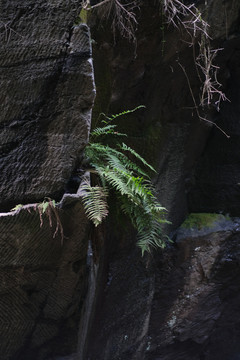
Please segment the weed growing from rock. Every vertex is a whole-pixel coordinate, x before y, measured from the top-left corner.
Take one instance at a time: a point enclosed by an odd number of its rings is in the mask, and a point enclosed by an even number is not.
[[[40,224],[40,228],[43,226],[44,222],[44,216],[46,216],[48,220],[49,224],[49,225],[52,229],[55,223],[55,228],[53,236],[54,239],[58,233],[60,233],[61,241],[62,245],[64,236],[62,224],[56,206],[56,201],[49,198],[45,198],[43,202],[23,205],[21,204],[16,205],[11,211],[16,211],[17,213],[22,210],[24,209],[31,213],[31,210],[33,210],[39,214]]]
[[[107,199],[109,192],[114,191],[120,208],[124,214],[128,216],[138,233],[138,241],[137,245],[141,248],[142,254],[146,252],[150,252],[152,248],[164,248],[166,245],[167,236],[163,234],[162,225],[169,222],[165,218],[166,213],[166,209],[160,205],[154,194],[154,188],[147,172],[148,170],[155,172],[152,166],[141,156],[133,149],[124,143],[117,141],[113,141],[113,146],[111,140],[127,135],[117,132],[116,126],[111,122],[118,117],[125,115],[138,109],[126,111],[110,117],[106,117],[103,121],[103,126],[95,129],[91,134],[90,141],[85,150],[85,154],[91,167],[87,169],[94,177],[96,185],[94,186],[88,183],[82,186],[84,192],[82,196],[85,210],[87,215],[96,227],[108,216],[108,206]],[[108,144],[110,139],[111,145]]]

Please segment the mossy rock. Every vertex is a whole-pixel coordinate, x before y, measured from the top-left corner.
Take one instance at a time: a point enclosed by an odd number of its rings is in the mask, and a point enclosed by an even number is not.
[[[192,213],[188,215],[188,216],[185,220],[181,226],[181,228],[189,229],[194,228],[198,228],[196,229],[200,230],[206,227],[214,227],[218,221],[219,222],[225,220],[230,220],[230,218],[225,216],[221,214],[211,213]]]

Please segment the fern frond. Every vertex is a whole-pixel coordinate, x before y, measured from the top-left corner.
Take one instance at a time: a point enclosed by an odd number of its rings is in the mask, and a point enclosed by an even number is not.
[[[121,209],[130,219],[133,225],[138,230],[138,244],[141,248],[143,253],[155,247],[164,247],[165,242],[162,233],[162,224],[167,222],[165,218],[165,213],[166,209],[159,204],[156,198],[153,194],[154,190],[151,182],[139,174],[139,169],[141,170],[137,165],[133,166],[131,162],[126,155],[117,150],[107,146],[98,143],[93,145],[91,149],[95,149],[95,159],[98,158],[98,163],[92,163],[100,177],[102,183],[107,183],[112,188],[120,194]],[[123,143],[123,148],[135,155],[136,152]],[[138,160],[139,158],[145,166],[145,161],[141,156],[136,153]],[[135,172],[139,176],[134,176]]]
[[[132,198],[132,193],[127,185],[124,175],[119,172],[117,172],[114,170],[110,169],[106,169],[106,170],[102,172],[101,176],[103,176],[110,185],[117,191],[122,195],[126,195],[127,197]]]
[[[121,152],[107,145],[104,145],[100,143],[92,143],[88,145],[85,150],[85,154],[89,157],[90,157],[90,160],[94,159],[96,156],[97,158],[101,157],[104,159],[106,159],[109,154],[112,154],[117,156],[121,155]]]
[[[138,175],[138,176],[141,175],[146,178],[149,178],[149,175],[136,164],[131,161],[127,156],[119,151],[117,151],[113,154],[109,154],[107,158],[107,159],[109,163],[114,168],[118,168],[124,170],[130,174],[132,174],[132,172]]]
[[[142,157],[134,150],[130,147],[123,143],[122,144],[121,146],[120,144],[120,148],[125,151],[127,151],[131,153],[133,155],[139,160],[147,167],[152,171],[156,173],[156,170]]]
[[[119,200],[121,209],[125,215],[127,215],[138,232],[138,245],[142,251],[143,255],[145,251],[149,252],[151,248],[159,247],[164,248],[166,239],[162,232],[162,224],[169,223],[165,218],[166,209],[160,205],[154,193],[154,188],[147,173],[136,163],[132,160],[133,156],[141,166],[155,172],[157,171],[141,156],[134,150],[124,143],[118,144],[114,147],[100,142],[90,142],[85,151],[85,155],[89,158],[89,162],[93,168],[89,171],[98,175],[102,186],[97,186],[91,187],[89,184],[85,189],[85,194],[83,197],[83,203],[88,217],[93,221],[95,226],[101,223],[108,213],[105,189],[108,188],[115,191]],[[119,135],[116,131],[116,126],[109,123],[119,117],[133,112],[145,106],[139,106],[134,109],[125,111],[110,117],[104,115],[106,120],[102,120],[107,125],[95,129],[92,133],[92,137],[98,137],[102,135]]]
[[[98,136],[110,134],[114,132],[114,129],[118,126],[116,125],[107,125],[107,126],[95,128],[91,133],[92,138],[93,136],[98,137]]]
[[[153,195],[152,192],[147,183],[143,183],[146,181],[143,177],[137,176],[139,177],[136,177],[130,174],[127,174],[128,180],[128,184],[131,189],[133,193],[141,197],[142,201],[150,201],[150,199]]]
[[[101,163],[108,164],[112,164],[112,167],[117,167],[128,169],[136,174],[141,175],[146,178],[149,178],[149,175],[141,168],[136,164],[130,160],[127,156],[120,151],[109,146],[98,143],[91,143],[93,144],[89,144],[85,150],[85,154],[90,160],[91,164],[96,163],[100,164]],[[114,165],[115,162],[115,166]]]
[[[112,169],[116,169],[116,171],[121,170],[127,172],[127,167],[126,169],[125,163],[121,157],[122,156],[116,157],[116,156],[112,154],[108,154],[107,157],[107,163]]]
[[[130,204],[128,199],[124,199],[123,197],[120,199],[122,203],[121,208],[124,213],[129,217],[133,225],[138,231],[138,240],[137,244],[142,250],[143,255],[145,251],[149,252],[151,248],[158,248],[156,247],[164,248],[166,240],[163,234],[162,229],[162,223],[169,223],[165,218],[165,208],[161,207],[156,203],[155,209],[151,199],[150,204],[148,200],[147,202],[142,201],[137,207],[133,204],[134,203]],[[154,215],[153,209],[156,211]]]
[[[82,186],[82,190],[84,191],[84,195],[82,197],[83,205],[86,213],[89,219],[93,222],[95,226],[98,226],[108,214],[108,205],[106,200],[107,196],[107,192],[106,191],[103,187],[97,186],[91,186],[88,184]]]
[[[116,125],[106,125],[108,126],[100,127],[99,127],[95,129],[91,132],[91,137],[95,137],[107,135],[122,136],[128,136],[124,133],[122,133],[115,131],[115,128],[118,126]]]
[[[95,164],[93,163],[100,165],[105,166],[108,154],[115,154],[115,152],[117,157],[118,153],[115,149],[114,149],[106,145],[103,145],[99,143],[90,143],[85,149],[85,154],[89,159],[91,165]]]
[[[151,248],[164,248],[166,247],[166,243],[164,237],[162,233],[162,229],[160,225],[160,224],[156,221],[152,223],[150,227],[144,230],[138,232],[138,240],[137,244],[140,248],[142,252],[142,256],[143,255],[145,251],[150,253]]]
[[[147,108],[143,105],[140,105],[135,108],[130,110],[126,110],[120,113],[109,116],[109,117],[107,116],[103,113],[102,113],[108,121],[104,120],[102,120],[103,123],[107,123],[114,120],[119,117],[126,115],[130,113],[132,113],[142,108]]]
[[[141,168],[136,164],[134,163],[126,157],[128,159],[125,162],[125,167],[130,170],[134,172],[134,173],[138,175],[142,175],[145,179],[150,179],[150,176]]]
[[[126,195],[133,203],[138,204],[145,199],[152,196],[151,192],[148,188],[143,182],[144,181],[143,177],[136,177],[124,167],[124,165],[114,157],[108,156],[113,160],[108,163],[112,166],[109,166],[104,169],[100,169],[101,176],[105,178],[108,183],[116,190],[122,194],[120,195]]]
[[[138,240],[137,245],[141,248],[142,252],[142,255],[145,251],[149,252],[151,248],[158,248],[156,247],[164,248],[165,246],[165,241],[162,230],[162,225],[160,220],[160,216],[156,217],[153,217],[151,213],[146,214],[145,212],[140,209],[138,212],[136,219],[136,227],[138,231]],[[164,215],[162,214],[161,218]]]

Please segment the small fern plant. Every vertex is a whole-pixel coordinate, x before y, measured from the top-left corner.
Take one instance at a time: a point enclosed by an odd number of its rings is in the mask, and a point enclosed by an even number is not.
[[[121,210],[129,217],[138,234],[138,240],[137,244],[143,253],[150,252],[151,248],[164,248],[166,244],[167,236],[163,234],[162,225],[169,222],[165,219],[166,209],[160,205],[154,193],[154,189],[147,171],[155,172],[154,168],[141,156],[133,149],[122,142],[116,141],[116,138],[123,137],[127,135],[116,131],[117,125],[111,122],[117,118],[128,114],[137,110],[144,106],[140,106],[132,110],[125,111],[119,114],[108,117],[105,116],[102,127],[97,127],[91,134],[89,143],[84,151],[90,165],[89,171],[94,175],[96,185],[85,184],[83,187],[83,204],[87,215],[96,227],[108,216],[108,207],[107,198],[110,191],[114,190],[117,196]],[[108,142],[115,144],[110,146]]]

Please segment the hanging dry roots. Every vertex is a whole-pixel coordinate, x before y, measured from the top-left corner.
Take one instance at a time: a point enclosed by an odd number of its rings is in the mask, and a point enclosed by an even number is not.
[[[191,39],[189,45],[194,47],[195,43],[195,39],[200,36],[200,41],[198,42],[199,48],[199,55],[196,57],[195,62],[196,66],[201,70],[202,75],[199,76],[203,84],[200,99],[200,106],[205,107],[205,106],[214,105],[219,112],[221,100],[222,101],[228,100],[224,93],[220,89],[221,85],[217,78],[218,67],[213,62],[218,52],[223,49],[211,49],[210,44],[211,39],[208,32],[208,28],[209,26],[207,22],[203,20],[202,15],[198,8],[193,4],[187,5],[179,0],[162,0],[162,5],[163,11],[167,18],[168,22],[173,24],[177,28],[183,27],[187,32]]]
[[[218,112],[220,109],[220,105],[221,101],[228,100],[226,96],[220,89],[222,85],[220,83],[217,78],[217,72],[219,67],[213,64],[213,61],[217,54],[221,49],[211,49],[209,44],[205,44],[204,47],[202,41],[199,45],[200,49],[201,48],[200,52],[196,61],[197,66],[201,69],[204,79],[201,96],[200,103],[201,106],[209,105],[214,104]]]
[[[52,228],[54,222],[56,225],[55,230],[53,236],[54,239],[59,232],[60,232],[61,240],[61,244],[63,244],[63,237],[64,239],[63,229],[59,215],[55,205],[55,201],[50,199],[51,198],[48,198],[41,203],[36,204],[35,209],[36,210],[38,211],[40,219],[40,227],[44,226],[43,225],[43,214],[46,214],[47,217],[49,222],[50,227]]]
[[[178,28],[182,26],[190,32],[192,37],[196,37],[198,32],[201,32],[207,38],[209,37],[208,32],[208,28],[209,26],[207,22],[203,20],[200,12],[194,4],[186,5],[179,0],[163,0],[162,3],[163,11],[169,23],[171,23]]]
[[[119,0],[104,0],[95,5],[91,6],[89,0],[85,0],[83,3],[83,7],[88,10],[96,9],[100,18],[107,20],[111,19],[112,24],[111,25],[114,37],[115,39],[116,31],[117,29],[122,37],[126,38],[131,41],[135,42],[136,38],[135,34],[137,26],[136,14],[135,13],[137,7],[138,9],[138,0],[137,0],[124,4]]]

